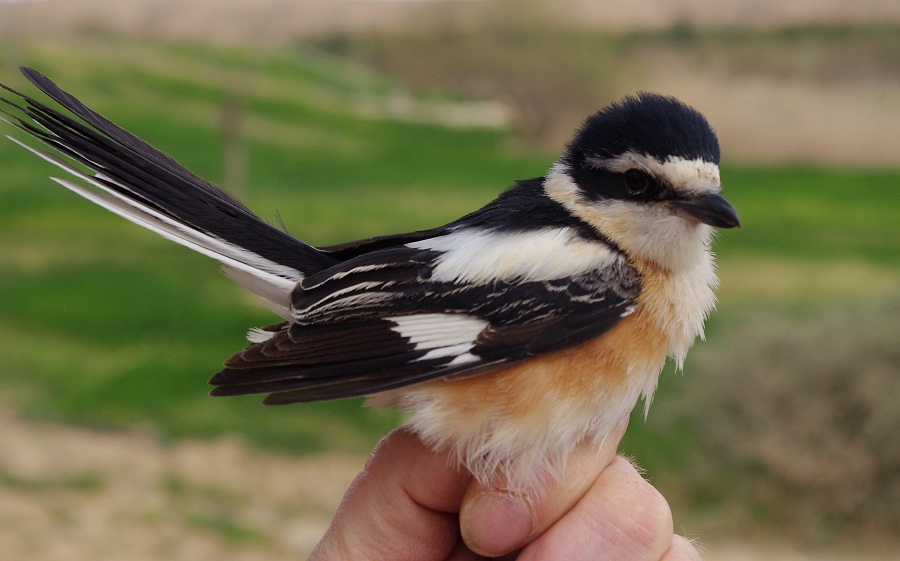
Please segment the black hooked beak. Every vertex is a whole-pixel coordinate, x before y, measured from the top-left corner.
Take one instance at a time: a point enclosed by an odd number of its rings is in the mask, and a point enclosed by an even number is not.
[[[740,226],[740,221],[735,209],[722,197],[717,194],[707,194],[699,197],[684,199],[669,200],[669,204],[680,212],[695,220],[717,228],[731,228]]]

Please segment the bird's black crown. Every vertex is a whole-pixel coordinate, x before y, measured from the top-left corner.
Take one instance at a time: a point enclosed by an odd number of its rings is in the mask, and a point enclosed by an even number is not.
[[[698,159],[718,164],[720,159],[720,151],[717,137],[705,117],[697,111],[673,97],[643,92],[610,105],[587,118],[567,147],[567,157],[572,164],[584,164],[584,159],[589,157],[612,158],[629,151],[652,156],[662,161],[671,156],[687,159]]]

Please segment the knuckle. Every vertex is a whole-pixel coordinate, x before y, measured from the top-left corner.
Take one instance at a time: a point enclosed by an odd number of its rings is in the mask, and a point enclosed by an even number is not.
[[[668,503],[661,493],[647,482],[643,482],[643,508],[639,511],[642,516],[644,521],[644,526],[656,535],[668,535],[669,541],[673,532],[673,517]]]
[[[634,467],[621,460],[627,466],[622,466],[622,485],[628,488],[625,498],[626,503],[621,505],[623,514],[619,518],[620,539],[624,547],[634,552],[643,551],[646,555],[635,558],[648,558],[659,559],[671,545],[673,533],[673,520],[671,510],[666,500],[660,492],[641,477]]]

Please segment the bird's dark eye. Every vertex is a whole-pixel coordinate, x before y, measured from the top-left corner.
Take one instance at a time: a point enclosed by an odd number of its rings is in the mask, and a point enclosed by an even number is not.
[[[646,173],[636,169],[632,169],[625,172],[625,178],[626,186],[630,193],[635,194],[641,194],[650,186],[650,180]]]

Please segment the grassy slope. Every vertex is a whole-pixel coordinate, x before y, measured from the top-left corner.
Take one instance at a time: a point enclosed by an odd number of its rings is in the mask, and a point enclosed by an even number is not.
[[[108,215],[47,182],[48,167],[9,143],[0,143],[0,303],[0,386],[5,400],[31,414],[100,426],[147,425],[170,437],[237,432],[263,444],[298,450],[364,449],[397,420],[392,413],[361,410],[355,401],[261,410],[257,399],[209,399],[203,384],[224,358],[242,345],[245,328],[272,322],[272,316],[215,273],[216,264]],[[54,44],[26,45],[24,62],[36,66],[101,111],[212,180],[221,179],[218,115],[222,101],[248,79],[245,124],[250,190],[244,199],[266,219],[283,218],[292,234],[315,244],[439,224],[479,206],[515,179],[540,175],[553,157],[516,153],[506,131],[453,130],[431,125],[362,118],[353,111],[358,99],[391,94],[395,86],[355,68],[308,54],[282,52],[255,56],[191,46],[164,46],[95,40],[75,49]],[[797,265],[816,275],[831,262],[878,280],[879,290],[896,293],[900,227],[895,219],[897,171],[850,172],[809,169],[742,169],[725,167],[726,192],[741,213],[745,228],[721,235],[718,245],[725,280],[719,315],[710,324],[713,339],[722,318],[766,299],[768,279],[753,277],[756,271],[794,271]],[[651,424],[634,423],[625,447],[654,467],[664,465],[679,443],[661,444]],[[825,281],[822,295],[850,297],[850,290]],[[679,377],[663,376],[661,395],[678,392]],[[803,271],[783,294],[808,293]]]

